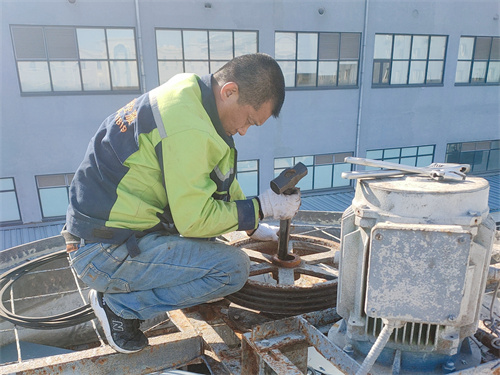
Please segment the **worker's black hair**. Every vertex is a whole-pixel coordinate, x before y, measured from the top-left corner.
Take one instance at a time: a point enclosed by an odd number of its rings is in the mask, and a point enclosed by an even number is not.
[[[239,103],[252,105],[254,109],[258,110],[262,104],[270,100],[272,101],[273,105],[272,115],[276,118],[278,117],[285,98],[285,86],[284,77],[280,67],[276,61],[269,55],[261,53],[238,56],[227,63],[214,74],[214,78],[221,87],[228,82],[234,82],[238,85],[239,95]]]

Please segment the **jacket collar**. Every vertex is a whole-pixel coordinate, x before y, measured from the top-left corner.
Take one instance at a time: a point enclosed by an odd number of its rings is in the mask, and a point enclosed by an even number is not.
[[[202,103],[206,112],[209,116],[211,120],[214,127],[219,135],[231,148],[235,148],[233,137],[227,135],[223,127],[219,117],[216,105],[215,97],[213,93],[212,86],[212,74],[202,76],[198,82],[201,90],[202,99]]]

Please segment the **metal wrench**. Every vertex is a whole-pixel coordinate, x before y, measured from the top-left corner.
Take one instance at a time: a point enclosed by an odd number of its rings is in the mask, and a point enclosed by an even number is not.
[[[433,179],[440,181],[446,179],[465,180],[466,176],[466,173],[470,171],[470,165],[466,164],[440,163],[433,163],[426,167],[417,167],[377,160],[352,157],[346,157],[344,162],[361,165],[381,168],[385,168],[387,170],[361,171],[342,172],[342,178],[351,179],[376,177],[387,177],[397,175],[410,173],[427,175]]]

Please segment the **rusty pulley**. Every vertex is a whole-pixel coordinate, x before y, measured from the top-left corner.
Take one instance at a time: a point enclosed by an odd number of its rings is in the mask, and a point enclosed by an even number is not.
[[[285,259],[279,259],[277,255],[277,242],[258,242],[249,238],[232,242],[231,245],[242,248],[249,256],[252,262],[249,279],[241,290],[227,297],[232,302],[244,307],[260,311],[264,313],[288,316],[334,307],[336,303],[338,272],[334,264],[334,255],[339,247],[338,242],[309,235],[290,234],[290,251]]]

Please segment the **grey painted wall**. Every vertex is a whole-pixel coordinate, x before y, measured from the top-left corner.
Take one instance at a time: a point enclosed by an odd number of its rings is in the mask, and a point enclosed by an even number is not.
[[[155,27],[259,30],[259,51],[274,55],[274,31],[309,31],[364,32],[366,45],[362,52],[361,88],[328,90],[288,90],[280,119],[270,119],[264,127],[250,129],[245,137],[235,136],[240,159],[260,159],[261,190],[266,188],[273,177],[273,158],[278,157],[336,152],[359,151],[359,156],[364,156],[366,149],[436,144],[435,161],[444,161],[446,143],[500,138],[499,121],[500,86],[455,87],[454,81],[460,35],[500,36],[499,16],[500,6],[498,0],[478,1],[409,1],[353,0],[347,1],[249,0],[205,0],[161,1],[139,0],[145,87],[147,91],[158,85],[155,37]],[[15,177],[23,223],[42,221],[34,175],[73,173],[83,156],[89,140],[105,117],[131,100],[136,95],[87,95],[21,96],[19,86],[10,32],[11,24],[31,25],[125,26],[137,28],[134,0],[78,0],[73,4],[66,0],[1,0],[1,93],[0,128],[1,134],[0,177]],[[443,86],[437,87],[371,88],[375,33],[441,34],[449,36]],[[321,6],[326,10],[322,16],[318,11]],[[368,3],[365,31],[365,11]],[[211,3],[211,8],[204,7],[207,2]]]

